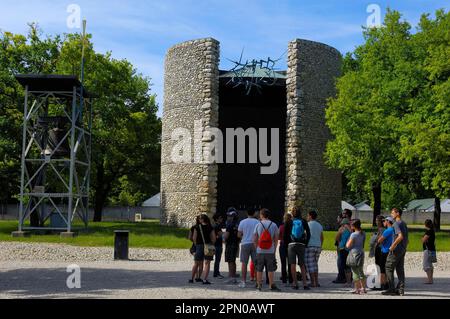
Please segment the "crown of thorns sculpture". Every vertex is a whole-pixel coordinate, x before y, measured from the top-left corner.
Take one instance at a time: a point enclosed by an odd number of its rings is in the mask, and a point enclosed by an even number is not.
[[[273,86],[277,81],[275,65],[282,57],[276,60],[272,60],[269,56],[266,60],[258,60],[254,59],[250,61],[248,59],[244,64],[242,60],[244,51],[242,51],[239,61],[228,60],[236,65],[228,72],[233,74],[232,78],[226,83],[231,85],[235,88],[239,86],[245,86],[246,94],[249,95],[252,89],[256,88],[260,93],[263,86]]]

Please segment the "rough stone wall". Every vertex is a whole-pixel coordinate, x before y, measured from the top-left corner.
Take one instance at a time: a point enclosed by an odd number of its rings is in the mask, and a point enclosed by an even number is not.
[[[340,75],[341,57],[339,52],[333,48],[320,43],[304,40],[295,40],[289,43],[287,81],[287,106],[288,110],[287,119],[287,168],[286,207],[288,211],[295,206],[299,206],[304,213],[311,209],[317,209],[320,221],[327,230],[335,227],[336,218],[341,209],[341,198],[342,194],[341,175],[338,171],[328,169],[325,164],[324,155],[327,141],[332,137],[325,123],[325,111],[327,99],[335,94],[335,79]]]
[[[198,129],[194,132],[194,121],[201,121],[202,125],[198,128],[218,127],[219,53],[219,42],[211,38],[183,42],[171,48],[167,54],[165,64],[165,82],[162,139],[161,190],[161,205],[162,211],[161,224],[174,225],[188,227],[193,224],[197,215],[202,213],[206,213],[211,216],[215,213],[217,201],[217,179],[218,169],[217,165],[210,165],[199,162],[178,164],[172,162],[170,154],[176,142],[170,140],[174,128],[187,128],[190,132],[194,141],[194,133],[201,134]],[[194,158],[194,151],[205,148],[204,143],[208,141],[208,136],[203,136],[197,147],[192,144],[192,158]]]

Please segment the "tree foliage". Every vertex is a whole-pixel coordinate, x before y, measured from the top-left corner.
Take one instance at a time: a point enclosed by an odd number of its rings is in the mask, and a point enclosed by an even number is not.
[[[156,117],[157,107],[154,96],[150,92],[150,79],[139,74],[129,61],[112,59],[111,53],[102,54],[94,51],[90,34],[85,41],[85,85],[90,92],[97,96],[94,103],[93,141],[91,184],[92,200],[95,210],[95,220],[101,220],[102,208],[108,203],[118,203],[131,205],[139,203],[159,190],[160,176],[159,168],[160,158],[160,143],[161,121]],[[7,193],[2,191],[2,195],[7,199],[18,193],[21,144],[21,125],[23,93],[19,85],[14,79],[14,74],[21,73],[63,74],[80,76],[82,39],[79,34],[70,34],[42,39],[36,26],[32,26],[29,37],[7,33],[1,33],[0,43],[1,75],[0,98],[1,107],[0,116],[0,181],[8,181]]]
[[[375,214],[379,214],[382,198],[385,202],[385,208],[396,205],[401,207],[414,197],[426,194],[427,190],[438,196],[448,196],[450,192],[449,182],[450,174],[449,119],[450,76],[449,14],[438,10],[435,21],[423,15],[418,32],[412,33],[410,24],[402,20],[399,12],[388,10],[382,27],[364,29],[365,43],[345,56],[343,75],[337,82],[337,97],[330,99],[326,113],[327,123],[335,137],[327,146],[326,156],[328,164],[343,171],[353,192],[373,192],[372,202],[375,206]],[[374,196],[382,189],[381,196]]]
[[[14,78],[14,74],[27,73],[53,73],[56,69],[56,62],[59,57],[59,51],[61,44],[60,36],[43,38],[37,26],[31,23],[29,32],[27,36],[14,34],[7,32],[0,32],[0,201],[5,202],[9,201],[18,194],[20,185],[19,178],[20,174],[21,140],[22,129],[21,131],[23,112],[23,100],[24,94],[21,87]]]

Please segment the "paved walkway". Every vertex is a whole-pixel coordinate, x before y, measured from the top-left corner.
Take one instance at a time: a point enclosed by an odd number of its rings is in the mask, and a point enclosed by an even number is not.
[[[70,274],[66,272],[69,262],[58,262],[2,261],[0,265],[0,298],[127,298],[140,299],[167,298],[176,299],[183,298],[256,299],[263,298],[268,300],[286,298],[300,299],[377,298],[385,298],[378,292],[370,292],[365,296],[355,296],[349,293],[349,288],[330,283],[336,275],[332,272],[333,265],[329,263],[321,265],[325,272],[321,274],[321,288],[306,292],[302,290],[296,291],[277,283],[283,291],[279,293],[271,293],[266,286],[263,292],[258,292],[250,286],[244,289],[239,288],[235,285],[227,285],[225,280],[216,280],[212,278],[213,285],[207,287],[200,284],[188,284],[187,281],[190,276],[189,270],[190,264],[185,261],[179,262],[141,261],[117,262],[84,262],[78,263],[81,270],[81,289],[69,289],[65,283]],[[416,271],[407,271],[407,288],[405,298],[450,298],[450,272],[436,272],[436,283],[432,286],[422,284],[424,273]]]

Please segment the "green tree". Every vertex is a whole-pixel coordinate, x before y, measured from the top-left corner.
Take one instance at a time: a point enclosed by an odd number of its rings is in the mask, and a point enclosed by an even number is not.
[[[13,34],[8,32],[0,32],[0,202],[9,202],[18,195],[20,184],[20,163],[22,144],[21,138],[22,132],[21,128],[23,115],[23,101],[24,93],[21,87],[14,78],[14,74],[27,73],[53,73],[56,68],[56,62],[59,56],[61,41],[60,36],[43,38],[37,24],[30,24],[30,30],[27,36]],[[35,213],[31,215],[31,224],[38,227],[39,221]]]
[[[347,54],[344,60],[344,74],[337,82],[337,97],[330,99],[326,114],[328,125],[335,138],[327,144],[326,156],[329,165],[343,171],[352,189],[371,191],[374,208],[374,221],[381,211],[381,202],[383,186],[389,189],[399,182],[395,177],[403,175],[405,168],[398,159],[400,134],[399,129],[403,115],[408,112],[409,101],[414,98],[422,81],[415,67],[417,53],[411,41],[410,25],[401,19],[399,12],[388,10],[382,27],[364,30],[365,43],[357,48],[352,54]]]
[[[150,80],[138,73],[131,63],[125,60],[116,60],[111,57],[111,53],[101,54],[95,52],[88,38],[85,54],[85,86],[98,97],[94,100],[94,108],[92,170],[92,178],[93,202],[95,214],[94,221],[102,221],[102,210],[106,203],[115,201],[109,197],[127,193],[141,193],[141,199],[151,195],[159,190],[160,175],[160,143],[161,121],[156,117],[157,107],[155,101],[155,96],[150,94]],[[61,58],[58,64],[58,72],[65,74],[74,74],[79,76],[81,68],[81,50],[82,40],[80,35],[69,35],[61,50]],[[125,177],[127,182],[123,183]]]
[[[94,204],[96,222],[102,219],[102,208],[109,202],[116,202],[119,197],[123,199],[129,196],[135,203],[159,191],[160,174],[160,145],[161,123],[156,115],[157,109],[154,96],[150,92],[150,79],[139,74],[129,61],[112,59],[111,53],[101,54],[94,51],[90,34],[85,39],[85,87],[98,97],[94,103],[94,107],[91,199]],[[30,73],[80,75],[81,65],[81,36],[77,34],[66,34],[62,40],[60,36],[43,38],[36,25],[31,25],[28,37],[1,32],[0,45],[0,175],[1,199],[9,200],[19,192],[19,180],[21,148],[21,128],[23,112],[23,92],[20,86],[14,79],[14,75],[20,73]]]
[[[411,112],[404,117],[402,126],[403,130],[401,140],[401,159],[406,163],[419,162],[421,170],[421,180],[424,187],[435,194],[436,201],[435,228],[440,230],[440,198],[446,198],[450,196],[450,30],[450,12],[445,13],[442,9],[436,12],[436,19],[431,19],[428,14],[422,16],[417,34],[413,38],[415,46],[420,49],[420,57],[417,61],[416,67],[422,75],[423,83],[416,99],[410,104]]]

